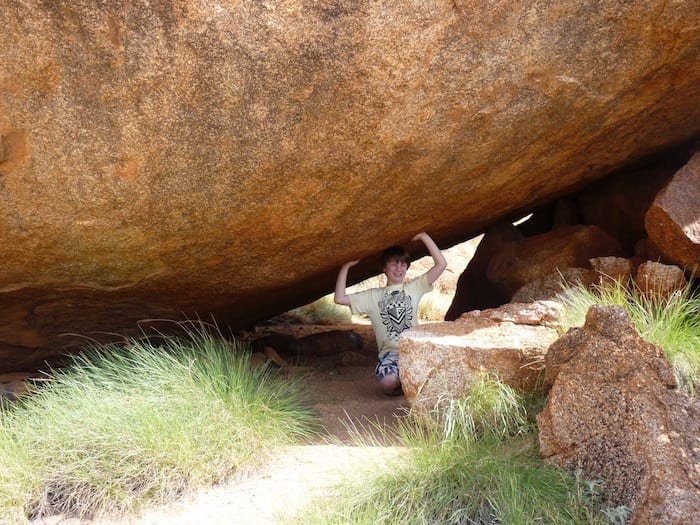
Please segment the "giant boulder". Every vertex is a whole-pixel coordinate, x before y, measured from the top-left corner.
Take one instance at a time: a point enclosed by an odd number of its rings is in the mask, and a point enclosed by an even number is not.
[[[516,215],[605,176],[615,168],[691,138],[700,127],[697,6],[692,2],[638,1],[525,5],[517,2],[389,2],[338,0],[330,2],[206,2],[199,0],[32,2],[0,1],[0,295],[0,360],[6,370],[31,364],[49,349],[57,351],[109,333],[132,331],[140,320],[199,316],[236,327],[278,313],[330,291],[337,268],[348,259],[365,259],[350,275],[357,280],[376,272],[374,253],[425,228],[443,247],[468,238],[495,221]]]

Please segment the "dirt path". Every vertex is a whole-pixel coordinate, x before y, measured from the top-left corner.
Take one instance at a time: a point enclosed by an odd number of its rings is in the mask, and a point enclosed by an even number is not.
[[[116,520],[104,519],[89,521],[56,516],[34,521],[33,525],[88,525],[97,523],[107,525],[180,525],[202,524],[213,525],[278,525],[280,515],[294,515],[339,481],[358,472],[380,454],[385,461],[388,454],[400,454],[402,449],[386,445],[381,447],[356,446],[348,433],[348,428],[354,426],[368,434],[374,425],[393,426],[408,406],[405,398],[384,396],[379,390],[373,375],[373,364],[342,366],[337,360],[325,358],[305,363],[305,367],[293,368],[291,373],[301,375],[313,409],[326,431],[308,444],[285,448],[267,465],[257,471],[223,485],[201,490],[169,505],[146,510],[137,517]]]

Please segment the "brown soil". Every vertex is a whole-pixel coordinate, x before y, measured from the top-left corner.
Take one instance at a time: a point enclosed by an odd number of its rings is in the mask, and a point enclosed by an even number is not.
[[[290,374],[302,378],[309,401],[325,430],[321,439],[350,443],[352,441],[348,433],[348,427],[363,427],[368,432],[375,423],[384,427],[394,425],[409,406],[403,396],[386,396],[380,390],[374,376],[377,350],[371,326],[367,324],[352,324],[350,325],[283,325],[273,327],[269,330],[298,338],[313,334],[335,330],[352,330],[359,334],[363,341],[363,348],[324,356],[315,355],[283,356],[290,364]]]
[[[351,444],[353,438],[348,433],[348,426],[354,427],[366,435],[374,423],[384,427],[393,427],[399,417],[403,415],[409,406],[403,396],[390,397],[381,393],[374,378],[374,365],[369,366],[345,366],[335,367],[331,370],[319,369],[306,376],[313,408],[325,430],[326,437],[331,440]]]

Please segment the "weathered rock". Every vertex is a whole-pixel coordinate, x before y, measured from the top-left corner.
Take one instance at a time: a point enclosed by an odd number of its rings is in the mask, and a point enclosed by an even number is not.
[[[283,359],[273,347],[264,347],[261,352],[251,352],[251,362],[252,368],[257,368],[265,366],[274,366],[286,371],[289,369],[289,363]]]
[[[272,348],[279,353],[285,354],[289,352],[290,343],[296,339],[292,336],[278,333],[271,333],[258,338],[252,341],[250,345],[253,352],[261,352],[266,348]]]
[[[524,5],[514,1],[426,3],[343,0],[332,2],[211,2],[175,0],[116,2],[23,2],[0,0],[0,268],[2,368],[30,363],[31,349],[57,351],[112,332],[136,331],[137,320],[194,317],[240,326],[307,303],[331,290],[338,267],[347,260],[364,258],[351,277],[358,280],[374,273],[377,252],[426,228],[443,247],[469,238],[492,223],[525,212],[602,177],[619,166],[690,138],[699,130],[698,34],[695,3],[650,1]]]
[[[518,303],[526,303],[536,301],[543,301],[556,298],[563,290],[564,286],[579,286],[590,287],[598,282],[598,275],[593,269],[573,268],[568,268],[561,271],[558,271],[539,278],[523,286],[514,293],[512,297],[512,301]]]
[[[667,261],[685,268],[690,273],[700,268],[700,151],[698,151],[684,167],[676,173],[668,184],[657,196],[645,216],[645,226],[650,238],[663,255]]]
[[[506,308],[464,313],[457,321],[419,325],[401,334],[399,342],[400,365],[402,386],[407,399],[417,411],[432,410],[440,400],[458,397],[468,392],[470,387],[484,374],[498,378],[505,383],[518,389],[535,390],[542,387],[540,379],[543,357],[549,345],[558,338],[557,329],[548,326],[557,325],[560,311],[556,303],[537,303],[530,305],[510,305]]]
[[[652,165],[643,169],[624,170],[588,187],[577,195],[577,202],[582,218],[582,223],[597,225],[620,242],[627,255],[631,255],[637,242],[647,236],[645,225],[645,215],[657,194],[669,180],[678,166]]]
[[[28,393],[30,389],[28,382],[29,376],[25,373],[15,373],[11,374],[4,374],[0,375],[0,404],[3,402],[12,402],[22,395]]]
[[[632,277],[634,272],[634,263],[629,259],[618,257],[599,257],[590,259],[590,264],[598,276],[598,280],[600,284],[611,284],[617,282],[628,283]]]
[[[360,335],[354,330],[331,330],[329,331],[321,332],[292,340],[289,344],[288,350],[297,356],[327,356],[349,351],[360,351],[363,347],[363,341]]]
[[[538,279],[560,272],[568,268],[579,268],[590,269],[590,259],[594,257],[622,255],[622,250],[618,242],[597,226],[585,226],[580,225],[556,229],[544,234],[533,236],[509,243],[490,259],[486,273],[487,277],[498,289],[512,297],[519,288]]]
[[[627,314],[619,307],[593,306],[589,311],[583,328],[572,330],[552,345],[545,356],[546,378],[552,385],[545,410],[537,416],[541,455],[570,470],[580,470],[587,479],[604,479],[608,498],[612,505],[625,505],[633,511],[631,524],[687,524],[700,514],[700,404],[677,389],[673,370],[660,348],[646,342],[637,335]]]
[[[519,325],[545,326],[550,328],[561,329],[563,326],[563,308],[561,304],[557,302],[548,300],[539,300],[525,303],[509,303],[494,309],[490,309],[461,316],[459,320],[464,321],[472,316],[476,316],[489,319],[500,323],[505,322],[509,322]]]
[[[286,334],[278,333],[267,334],[252,341],[251,346],[254,353],[269,357],[270,349],[278,354],[281,359],[292,365],[298,366],[306,364],[310,358],[330,358],[331,364],[336,364],[344,366],[353,365],[368,365],[376,362],[377,351],[375,345],[365,349],[363,337],[356,330],[338,329],[323,329],[320,331],[297,337]]]
[[[637,266],[642,263],[648,260],[655,261],[660,261],[663,257],[661,253],[652,240],[647,237],[642,239],[635,244],[634,255],[632,259]]]
[[[672,265],[666,265],[652,261],[648,261],[640,265],[635,276],[635,282],[639,290],[643,293],[658,297],[667,297],[677,291],[683,290],[687,287],[688,283],[682,270],[676,266]]]

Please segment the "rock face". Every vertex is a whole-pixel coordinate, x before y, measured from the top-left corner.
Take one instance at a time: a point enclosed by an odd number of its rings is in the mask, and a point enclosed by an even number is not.
[[[487,279],[498,286],[505,295],[511,296],[520,288],[555,271],[573,267],[580,268],[590,268],[589,260],[596,257],[622,255],[622,250],[618,242],[598,227],[577,225],[555,229],[549,232],[509,243],[503,247],[499,253],[492,257],[486,271]]]
[[[673,178],[669,183],[657,196],[645,216],[645,223],[650,239],[668,261],[687,269],[696,272],[700,266],[700,152],[697,152],[692,158]]]
[[[673,175],[678,168],[666,160],[658,165],[647,166],[643,169],[629,169],[613,175],[591,185],[576,195],[575,203],[580,215],[581,223],[596,225],[618,240],[627,253],[634,253],[636,244],[648,235],[645,226],[645,215],[658,193]]]
[[[546,377],[551,388],[545,410],[537,416],[541,455],[570,470],[581,470],[586,479],[603,479],[611,504],[627,506],[633,511],[631,524],[687,524],[700,514],[700,404],[677,389],[672,368],[659,348],[644,341],[637,335],[627,314],[618,307],[594,306],[589,310],[584,327],[571,331],[551,346],[545,357]]]
[[[58,350],[104,333],[133,330],[138,320],[197,316],[237,326],[287,310],[330,291],[338,266],[349,259],[364,258],[350,278],[359,279],[376,272],[374,253],[427,229],[442,247],[464,240],[496,221],[516,215],[604,176],[617,167],[694,136],[700,123],[697,12],[693,2],[634,1],[525,6],[517,2],[388,2],[338,0],[334,2],[211,2],[178,0],[115,2],[23,2],[0,0],[0,293],[0,360],[6,369],[24,366],[47,349]]]
[[[511,242],[521,240],[523,236],[518,231],[508,220],[493,225],[488,228],[478,245],[473,256],[457,281],[455,296],[445,316],[445,321],[455,321],[463,312],[497,307],[507,302],[511,298],[485,277],[486,270],[492,258]]]
[[[549,345],[557,339],[561,310],[556,302],[538,302],[530,304],[509,304],[497,309],[469,312],[453,322],[431,323],[415,327],[401,334],[399,341],[401,380],[405,396],[416,411],[431,411],[442,399],[458,397],[466,393],[482,374],[496,376],[505,383],[516,388],[531,391],[542,387],[541,375],[543,359]]]
[[[519,289],[513,294],[512,301],[525,303],[535,301],[556,299],[558,294],[562,293],[562,285],[591,287],[596,285],[599,281],[596,271],[587,269],[575,268],[568,268],[563,270],[557,269],[551,273],[543,277],[537,279],[525,285]]]
[[[628,259],[617,257],[600,257],[591,259],[590,263],[598,278],[597,281],[602,284],[612,284],[618,281],[624,283],[628,282],[632,278],[634,271],[634,265],[632,261]]]

